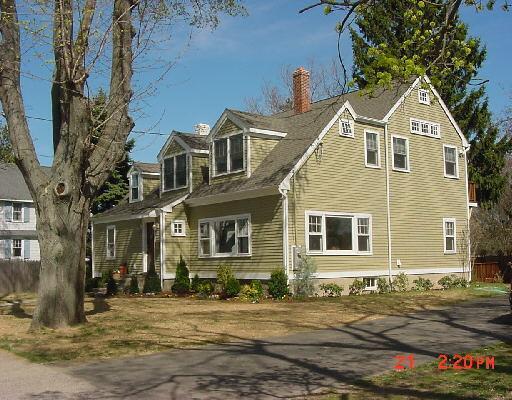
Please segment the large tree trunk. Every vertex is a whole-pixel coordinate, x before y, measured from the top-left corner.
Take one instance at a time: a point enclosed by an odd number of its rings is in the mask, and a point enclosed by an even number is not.
[[[32,319],[31,330],[37,329],[43,326],[55,328],[82,323],[86,321],[84,309],[84,289],[86,248],[85,247],[88,220],[89,200],[79,197],[77,201],[69,200],[50,204],[43,199],[37,206],[37,226],[41,257],[41,264],[39,294],[38,302]]]

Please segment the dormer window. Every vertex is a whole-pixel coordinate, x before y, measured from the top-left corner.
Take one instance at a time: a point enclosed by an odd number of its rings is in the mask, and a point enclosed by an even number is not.
[[[244,168],[244,153],[243,134],[237,134],[229,137],[215,140],[213,145],[214,147],[214,159],[215,175],[242,171]]]
[[[418,92],[419,103],[423,104],[430,105],[430,101],[429,94],[428,90],[423,89],[419,89]]]
[[[345,119],[340,119],[339,122],[339,134],[343,136],[352,137],[354,137],[354,125],[353,120]]]
[[[130,189],[131,201],[139,201],[140,199],[140,174],[138,173],[133,173],[131,174],[130,183]]]
[[[164,171],[163,188],[164,191],[172,190],[182,188],[187,186],[187,155],[184,153],[176,156],[165,158],[163,167]]]

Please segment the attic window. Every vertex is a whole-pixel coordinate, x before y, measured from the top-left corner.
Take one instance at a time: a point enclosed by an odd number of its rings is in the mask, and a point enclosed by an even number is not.
[[[430,101],[429,94],[428,90],[423,89],[419,89],[418,91],[418,95],[419,103],[423,104],[430,105]]]
[[[229,137],[218,139],[214,141],[214,159],[215,175],[223,174],[241,171],[244,169],[244,143],[242,134],[236,134]]]
[[[352,120],[346,119],[340,119],[339,122],[339,131],[340,135],[350,137],[354,137],[354,124]]]
[[[131,201],[136,201],[140,200],[140,178],[139,173],[132,173],[131,176],[130,183],[130,187]]]
[[[165,191],[182,188],[187,186],[187,158],[186,154],[183,154],[172,157],[166,158],[164,159],[163,174],[164,175],[163,182],[163,190]]]

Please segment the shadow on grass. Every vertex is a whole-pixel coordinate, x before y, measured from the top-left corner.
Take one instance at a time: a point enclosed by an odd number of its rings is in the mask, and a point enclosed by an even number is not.
[[[84,312],[86,316],[89,316],[94,315],[110,311],[111,307],[106,300],[105,297],[101,297],[97,296],[92,300],[93,308],[92,310]]]

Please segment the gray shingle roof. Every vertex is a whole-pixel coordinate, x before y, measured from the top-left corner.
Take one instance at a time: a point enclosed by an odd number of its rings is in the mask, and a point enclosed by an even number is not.
[[[191,148],[195,150],[208,150],[208,144],[206,140],[206,136],[198,135],[198,134],[179,132],[174,132],[175,135],[179,137]]]
[[[26,184],[22,174],[16,164],[0,163],[0,199],[13,200],[32,200],[30,192]],[[49,167],[42,166],[43,170],[47,172],[51,169]]]
[[[152,163],[138,162],[134,162],[132,166],[137,168],[144,173],[160,173],[160,164],[158,163]]]

